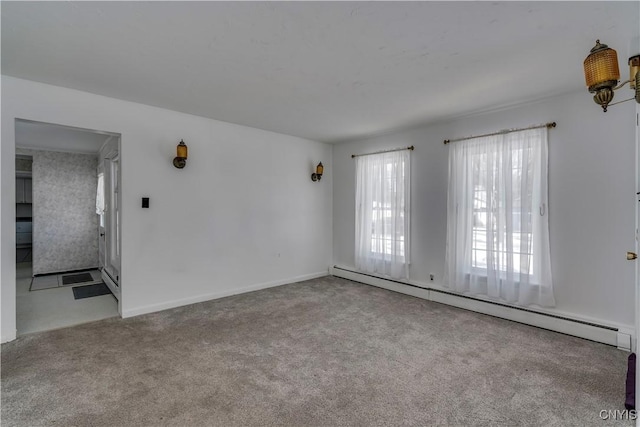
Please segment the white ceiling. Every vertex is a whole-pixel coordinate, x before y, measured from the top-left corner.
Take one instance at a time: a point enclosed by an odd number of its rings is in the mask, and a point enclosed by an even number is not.
[[[93,154],[97,154],[102,146],[113,134],[45,123],[23,120],[16,120],[15,127],[15,138],[16,146],[20,148],[55,151],[82,153]]]
[[[592,102],[584,86],[582,63],[597,38],[618,50],[623,78],[631,39],[639,34],[639,2],[136,2],[2,2],[2,73],[9,75],[325,142],[336,142],[539,99],[556,94],[585,90],[585,102]]]

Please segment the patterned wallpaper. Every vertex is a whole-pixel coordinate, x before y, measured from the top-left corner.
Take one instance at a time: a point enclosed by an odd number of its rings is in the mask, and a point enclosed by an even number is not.
[[[95,212],[95,201],[97,182],[97,155],[92,155],[33,150],[28,150],[33,156],[33,275],[98,267],[98,217]]]

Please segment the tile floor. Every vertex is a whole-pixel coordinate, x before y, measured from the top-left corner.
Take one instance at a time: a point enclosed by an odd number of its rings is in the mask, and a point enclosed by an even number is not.
[[[40,276],[34,277],[31,283],[30,291],[42,290],[45,289],[62,286],[71,286],[95,284],[102,282],[101,274],[99,270],[95,270],[81,271],[73,273],[57,274]],[[87,282],[68,285],[63,285],[63,277],[76,274],[80,274],[82,273],[89,273],[92,277],[93,280]]]
[[[118,302],[113,295],[107,295],[77,300],[73,298],[72,286],[59,287],[34,291],[29,291],[32,273],[32,263],[19,263],[16,269],[17,288],[16,293],[17,334],[20,335],[65,327],[118,316]]]

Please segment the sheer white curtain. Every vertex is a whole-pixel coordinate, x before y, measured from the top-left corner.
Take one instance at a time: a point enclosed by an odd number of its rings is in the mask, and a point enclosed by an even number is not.
[[[548,157],[547,128],[540,128],[450,143],[449,162],[448,212],[445,284],[454,291],[481,294],[521,305],[555,306],[550,261],[548,214]]]
[[[104,179],[104,174],[99,172],[97,181],[96,204],[96,213],[99,215],[103,215],[105,210],[105,202]]]
[[[410,221],[410,150],[401,150],[392,152],[356,157],[356,212],[355,263],[359,270],[400,279],[408,278]]]

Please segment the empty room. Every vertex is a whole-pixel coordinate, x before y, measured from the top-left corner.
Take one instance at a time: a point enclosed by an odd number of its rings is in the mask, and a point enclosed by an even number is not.
[[[226,426],[517,425],[540,426],[635,425],[636,352],[640,313],[637,229],[640,219],[640,2],[624,2],[23,2],[1,1],[0,299],[1,364],[0,419],[3,426]]]

